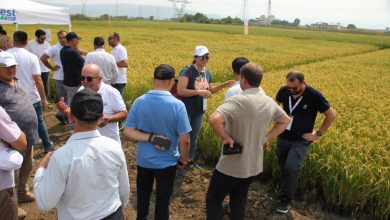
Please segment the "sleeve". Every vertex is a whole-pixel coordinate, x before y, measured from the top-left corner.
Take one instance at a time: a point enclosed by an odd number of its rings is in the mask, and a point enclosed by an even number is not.
[[[216,111],[220,113],[224,117],[225,121],[226,122],[230,122],[234,119],[237,118],[237,114],[241,111],[238,110],[238,106],[237,102],[235,98],[237,96],[234,96],[227,101],[222,104],[222,105],[218,107]]]
[[[44,211],[48,211],[56,206],[61,198],[66,186],[67,176],[68,171],[61,167],[56,158],[56,153],[54,153],[50,159],[47,169],[41,167],[37,170],[33,181],[34,189],[34,193],[36,202],[39,209]]]
[[[276,98],[275,98],[277,102],[282,103],[283,101],[282,97],[283,89],[285,87],[281,87],[277,93]]]
[[[191,125],[190,125],[186,109],[184,104],[181,102],[178,110],[177,127],[177,131],[180,135],[188,133],[192,130]]]
[[[122,205],[123,208],[127,207],[129,199],[130,187],[129,179],[128,174],[127,166],[124,154],[122,148],[121,150],[121,158],[122,164],[121,168],[119,172],[118,178],[119,184],[119,192]]]
[[[208,83],[212,83],[212,78],[211,73],[209,69],[206,69]]]
[[[120,50],[119,51],[119,61],[128,60],[127,50],[124,48]]]
[[[76,62],[77,63],[82,66],[83,66],[85,61],[84,60],[82,56],[75,50],[72,51],[74,51],[74,55]],[[88,54],[87,55],[88,57]]]
[[[8,114],[6,112],[3,108],[0,108],[0,139],[1,139],[7,142],[11,142],[16,141],[19,137],[21,133],[21,131],[16,123],[12,121]]]
[[[271,98],[271,100],[274,104],[275,105],[275,109],[272,119],[274,121],[283,116],[286,116],[287,115],[285,111],[273,100]]]
[[[49,57],[53,57],[55,54],[55,48],[53,45],[52,47],[48,47],[50,48],[46,51],[45,50],[45,54],[49,56]]]
[[[137,105],[137,100],[136,100],[131,107],[131,108],[126,120],[126,128],[138,128],[137,123],[136,117]]]
[[[232,95],[231,89],[228,89],[225,95],[224,101],[227,101]]]
[[[88,64],[93,63],[91,59],[91,56],[88,54],[87,53],[84,63],[84,65]]]
[[[41,75],[40,63],[39,62],[38,57],[34,55],[34,56],[31,57],[32,61],[31,72],[33,76],[36,75]]]
[[[322,113],[329,109],[330,108],[330,104],[329,103],[326,99],[321,92],[317,91],[317,92],[315,96],[315,100],[316,106],[319,112]]]
[[[113,112],[120,112],[126,110],[126,106],[122,97],[119,92],[119,91],[112,87],[111,89],[113,90],[112,96],[110,101],[113,105]]]
[[[188,78],[189,78],[189,68],[192,68],[190,67],[184,67],[186,68],[182,69],[179,75],[180,76],[184,76]]]
[[[4,147],[2,142],[1,144],[0,142],[0,169],[10,171],[18,169],[21,167],[23,160],[23,156],[17,151],[11,148]]]

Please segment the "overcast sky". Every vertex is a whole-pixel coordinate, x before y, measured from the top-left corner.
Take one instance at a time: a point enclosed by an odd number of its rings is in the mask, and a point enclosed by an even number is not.
[[[358,27],[376,29],[383,29],[390,26],[390,0],[272,0],[272,14],[278,18],[292,21],[295,18],[299,18],[302,24],[309,24],[319,21],[328,22],[339,22],[346,26],[351,23]],[[235,16],[242,17],[242,0],[188,0],[191,2],[187,7],[188,10],[209,14],[216,14],[222,16]],[[84,1],[88,4],[102,3],[106,4],[125,3],[154,5],[165,6],[173,5],[167,0],[77,0],[68,0],[64,1],[52,0],[38,0],[36,1],[50,3],[53,5],[60,3],[69,4],[79,4]],[[267,14],[268,0],[248,0],[250,18],[258,17],[263,14]]]

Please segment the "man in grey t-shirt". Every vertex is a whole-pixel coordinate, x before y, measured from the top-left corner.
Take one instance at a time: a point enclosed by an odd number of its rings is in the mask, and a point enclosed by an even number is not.
[[[209,122],[214,131],[222,140],[223,144],[233,148],[234,143],[239,144],[243,147],[241,153],[229,155],[221,154],[217,165],[212,175],[206,198],[206,205],[207,219],[219,220],[223,218],[222,202],[228,193],[230,196],[230,215],[231,219],[243,219],[249,186],[253,178],[262,172],[263,168],[263,148],[268,148],[268,142],[283,132],[290,122],[290,118],[286,114],[273,99],[265,95],[259,87],[263,76],[263,71],[261,67],[254,63],[247,63],[240,70],[241,75],[240,82],[240,86],[243,92],[230,98],[221,105],[217,109],[209,118]],[[268,127],[273,120],[275,123],[272,129],[267,133]]]

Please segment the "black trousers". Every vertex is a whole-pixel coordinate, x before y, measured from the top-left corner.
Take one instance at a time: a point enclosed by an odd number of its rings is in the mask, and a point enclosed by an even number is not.
[[[299,173],[303,166],[307,156],[307,152],[311,143],[307,141],[291,141],[280,138],[278,138],[277,143],[277,151],[276,151],[279,162],[282,172],[282,190],[281,199],[286,202],[290,202],[293,198],[298,186],[298,181]]]
[[[244,178],[237,178],[226,175],[214,169],[209,186],[206,197],[206,211],[208,220],[223,220],[223,210],[222,203],[228,193],[230,196],[230,200],[229,204],[230,212],[230,219],[235,220],[242,220],[244,217],[248,191],[251,183],[254,177]]]
[[[150,198],[152,192],[154,180],[156,180],[156,196],[155,211],[155,215],[154,219],[163,220],[169,220],[169,201],[172,194],[177,167],[178,166],[173,166],[162,169],[150,169],[137,166],[137,220],[147,220],[149,210]]]

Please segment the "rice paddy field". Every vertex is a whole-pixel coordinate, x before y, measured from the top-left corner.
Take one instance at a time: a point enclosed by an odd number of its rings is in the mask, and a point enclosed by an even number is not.
[[[125,92],[125,100],[129,107],[134,99],[152,88],[152,80],[154,67],[162,63],[172,64],[179,73],[181,68],[191,63],[193,50],[196,45],[206,45],[212,53],[208,66],[211,70],[214,84],[232,79],[231,62],[236,56],[245,56],[264,67],[265,75],[261,86],[269,96],[275,97],[277,91],[285,82],[284,78],[288,71],[295,69],[305,73],[307,83],[323,92],[338,115],[328,132],[311,146],[308,158],[301,174],[300,183],[307,189],[321,194],[328,205],[349,210],[352,214],[357,215],[361,212],[367,212],[376,218],[385,219],[390,218],[390,36],[381,34],[358,34],[261,27],[250,27],[250,36],[242,36],[242,27],[236,26],[189,24],[162,22],[128,21],[113,21],[111,27],[104,21],[73,21],[73,30],[81,36],[80,49],[93,50],[92,40],[96,36],[107,37],[110,31],[117,31],[121,36],[122,44],[127,47],[129,57],[128,82]],[[225,91],[221,91],[210,99],[200,138],[200,156],[211,165],[218,159],[220,152],[220,142],[208,125],[207,118],[223,101]],[[275,144],[265,153],[265,172],[277,182],[280,174],[275,154]],[[26,30],[32,38],[35,29],[41,26],[20,26],[20,29]],[[49,26],[54,33],[65,26]],[[4,26],[8,32],[14,31],[14,26]],[[317,120],[317,129],[323,119],[321,115]]]

